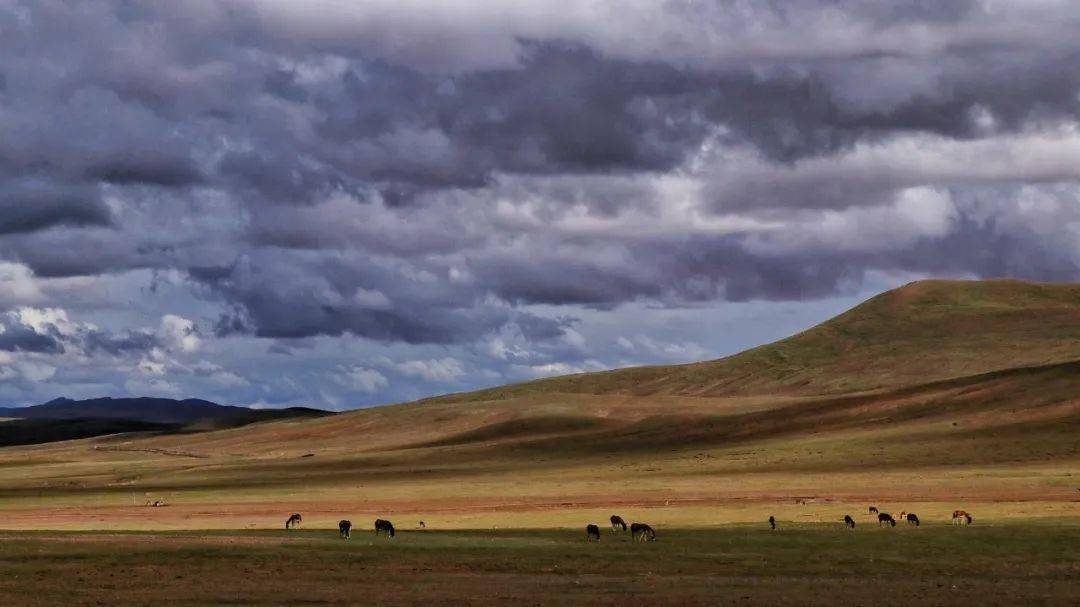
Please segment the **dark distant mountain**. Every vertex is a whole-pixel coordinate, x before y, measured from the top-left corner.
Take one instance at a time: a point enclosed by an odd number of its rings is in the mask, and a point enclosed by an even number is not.
[[[132,398],[106,398],[80,400],[58,398],[40,405],[12,408],[0,408],[0,418],[16,418],[16,421],[0,422],[0,444],[23,444],[27,442],[45,442],[131,431],[198,431],[240,426],[256,422],[301,417],[315,417],[331,414],[322,410],[300,407],[258,410],[242,407],[221,405],[200,399]],[[34,435],[39,435],[41,440],[34,440]]]
[[[14,419],[0,422],[0,447],[46,443],[122,433],[143,432],[174,432],[182,430],[182,426],[178,424],[167,424],[117,419],[67,419],[61,420],[39,419]]]

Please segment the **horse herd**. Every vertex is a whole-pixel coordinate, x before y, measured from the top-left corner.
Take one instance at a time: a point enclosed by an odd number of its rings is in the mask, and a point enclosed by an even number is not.
[[[636,522],[628,525],[620,515],[612,515],[609,520],[612,534],[629,530],[634,543],[641,542],[656,541],[656,532],[650,525]],[[895,527],[897,522],[891,514],[879,511],[877,507],[871,505],[868,509],[868,515],[877,515],[878,525]],[[375,534],[385,533],[388,539],[395,537],[396,532],[392,522],[382,519],[375,519],[374,524]],[[952,514],[952,525],[971,525],[973,521],[972,515],[963,510],[955,510]],[[586,527],[587,540],[600,542],[601,536],[599,525],[589,523]],[[351,539],[352,522],[348,520],[341,520],[338,526],[339,536],[344,539]],[[302,514],[292,513],[285,522],[285,530],[297,528],[302,522]],[[905,521],[911,526],[919,527],[921,523],[917,515],[906,511],[901,513],[900,519]],[[843,519],[844,525],[854,530],[856,524],[855,519],[846,513]],[[769,516],[768,523],[772,530],[777,530],[777,522],[774,516]],[[418,521],[418,527],[422,529],[427,527],[423,521]]]
[[[381,533],[385,533],[389,539],[396,536],[396,531],[393,525],[390,521],[382,519],[376,519],[374,522],[374,530],[377,537]],[[350,540],[351,536],[352,525],[351,521],[343,519],[338,523],[339,537]],[[288,530],[298,527],[304,519],[300,513],[293,513],[287,519],[285,523],[285,529]],[[423,521],[419,521],[418,525],[421,529],[427,527]]]
[[[877,515],[877,518],[879,527],[887,526],[895,527],[897,522],[891,514],[879,511],[877,507],[871,505],[868,509],[868,515]],[[955,510],[952,514],[952,525],[971,525],[973,521],[973,517],[964,510]],[[910,513],[903,511],[900,515],[900,520],[905,521],[911,526],[919,527],[921,524],[919,517],[914,513]],[[847,527],[854,529],[856,525],[854,518],[846,513],[842,520]],[[768,520],[771,529],[776,530],[776,522],[774,517],[770,516]]]
[[[612,515],[609,520],[610,521],[612,533],[629,531],[634,542],[642,542],[653,541],[657,538],[654,530],[650,525],[643,523],[633,523],[628,526],[624,519],[617,515]],[[600,532],[599,527],[595,524],[588,524],[586,528],[587,539],[595,541],[600,541]]]

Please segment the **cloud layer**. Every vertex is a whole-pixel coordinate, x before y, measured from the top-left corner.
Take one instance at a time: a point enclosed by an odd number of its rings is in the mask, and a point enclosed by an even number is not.
[[[129,392],[176,393],[267,405],[356,406],[549,374],[716,356],[784,333],[741,334],[732,323],[751,312],[775,315],[763,325],[793,330],[838,310],[861,294],[924,275],[1075,280],[1080,253],[1080,43],[1074,41],[1080,10],[1068,2],[822,0],[813,2],[582,2],[569,9],[546,2],[265,2],[212,0],[67,2],[0,0],[0,382],[0,397],[19,403],[52,396]],[[714,331],[690,326],[717,318]]]

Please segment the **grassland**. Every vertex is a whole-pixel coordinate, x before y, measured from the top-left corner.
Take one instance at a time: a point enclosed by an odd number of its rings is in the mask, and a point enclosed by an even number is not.
[[[1014,602],[1059,603],[1076,590],[1076,562],[1061,547],[1077,539],[1080,504],[1080,287],[1006,282],[960,283],[929,282],[886,293],[804,334],[721,361],[560,378],[317,419],[277,421],[211,432],[175,435],[134,434],[0,449],[0,557],[19,574],[6,591],[16,593],[34,576],[17,563],[18,549],[41,555],[38,571],[67,570],[84,579],[103,579],[93,568],[108,562],[113,586],[140,601],[132,581],[166,573],[165,561],[178,563],[177,578],[147,592],[146,602],[190,586],[191,602],[220,602],[218,586],[272,602],[306,595],[313,602],[347,602],[359,592],[402,602],[490,603],[500,596],[540,604],[571,596],[601,603],[728,602],[772,603],[875,604]],[[604,522],[612,512],[657,526],[664,540],[650,547],[584,545],[579,536],[585,522]],[[332,531],[341,517],[365,527],[376,517],[390,518],[407,531],[424,519],[433,532],[405,534],[391,546],[335,542]],[[836,527],[847,512],[865,524],[866,506],[919,513],[925,528],[842,533]],[[303,512],[307,531],[286,535],[277,532],[289,512]],[[975,513],[975,527],[951,529],[948,514],[959,507]],[[784,522],[781,534],[759,533],[769,514]],[[68,589],[83,601],[97,600],[91,589]],[[141,505],[158,497],[169,501],[164,509]],[[828,581],[830,594],[820,595],[819,578]],[[389,582],[362,586],[368,577]]]
[[[351,541],[339,540],[328,530],[201,533],[75,534],[32,533],[0,535],[0,601],[4,604],[115,604],[118,599],[137,604],[221,605],[376,604],[577,604],[610,605],[697,604],[942,605],[1073,604],[1080,589],[1080,528],[1073,522],[1049,521],[1036,525],[988,525],[957,529],[943,524],[891,529],[861,526],[852,532],[837,525],[799,525],[782,522],[780,531],[770,532],[761,525],[700,529],[664,529],[654,543],[634,545],[626,535],[604,535],[600,543],[586,542],[580,530],[406,531],[391,541],[358,532]]]
[[[1080,285],[1035,283],[1010,280],[970,281],[926,280],[880,294],[837,317],[791,337],[718,360],[671,366],[639,367],[545,379],[459,395],[448,395],[440,400],[480,400],[503,399],[543,393],[565,393],[708,396],[728,396],[752,394],[836,394],[899,387],[1007,369],[1080,360]]]

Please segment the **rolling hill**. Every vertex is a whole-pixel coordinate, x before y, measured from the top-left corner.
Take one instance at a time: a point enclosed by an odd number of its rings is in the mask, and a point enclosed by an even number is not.
[[[794,336],[718,360],[683,365],[642,367],[552,378],[439,398],[444,401],[489,400],[543,393],[715,396],[836,394],[897,387],[1006,369],[1080,360],[1080,285],[1034,283],[1011,280],[974,281],[926,280],[885,292],[834,318]]]
[[[653,509],[652,518],[695,523],[717,520],[756,520],[764,503],[779,516],[816,516],[817,510],[795,508],[812,498],[818,505],[918,500],[921,510],[946,514],[959,505],[1002,516],[1022,512],[1055,517],[1076,509],[1075,477],[1080,475],[1080,286],[999,281],[923,281],[889,291],[800,334],[723,359],[686,365],[636,368],[542,380],[323,417],[286,419],[208,432],[105,437],[46,446],[3,449],[6,464],[0,467],[0,494],[18,503],[65,503],[90,496],[109,509],[131,491],[170,495],[177,504],[190,495],[190,510],[169,525],[210,524],[197,513],[218,512],[214,525],[244,524],[280,510],[323,512],[328,526],[349,511],[442,513],[444,524],[569,524],[578,513],[620,504]],[[1034,504],[1025,510],[1000,505],[1020,502]],[[108,510],[110,517],[126,516],[123,510]]]

